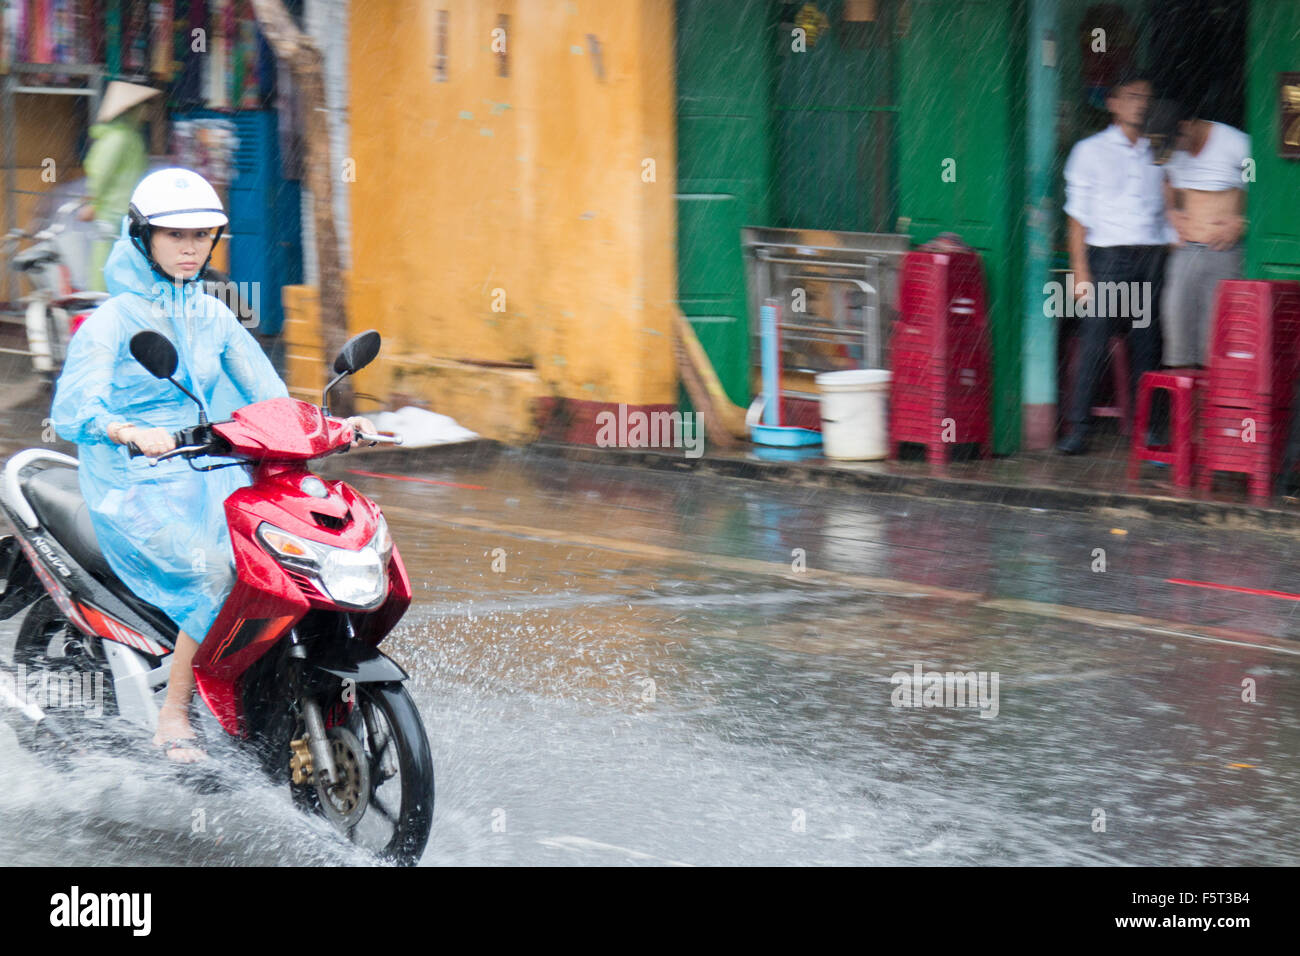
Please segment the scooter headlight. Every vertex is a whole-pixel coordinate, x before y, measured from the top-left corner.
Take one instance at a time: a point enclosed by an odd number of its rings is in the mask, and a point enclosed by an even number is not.
[[[381,557],[383,565],[387,568],[393,547],[393,542],[385,519],[381,513],[378,517],[377,528],[370,543]]]
[[[368,545],[360,551],[350,551],[332,548],[321,565],[319,575],[321,583],[332,598],[339,603],[362,607],[371,606],[385,595],[387,583],[386,565],[372,546]]]
[[[260,525],[256,534],[263,545],[285,565],[313,577],[329,597],[337,603],[362,608],[375,605],[385,596],[387,589],[387,569],[393,544],[382,516],[376,532],[368,543],[359,550],[345,549],[310,541],[266,523]]]

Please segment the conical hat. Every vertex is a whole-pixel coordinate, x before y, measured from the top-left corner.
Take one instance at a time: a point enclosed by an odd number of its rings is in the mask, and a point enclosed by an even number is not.
[[[162,92],[152,87],[120,81],[111,81],[102,98],[96,121],[100,123],[108,122],[124,113],[133,107]]]

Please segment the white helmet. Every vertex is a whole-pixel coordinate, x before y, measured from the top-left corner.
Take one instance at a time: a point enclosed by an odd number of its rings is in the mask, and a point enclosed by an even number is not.
[[[133,191],[128,208],[128,234],[154,270],[166,276],[153,258],[151,248],[151,232],[154,227],[184,229],[217,228],[213,250],[228,220],[216,191],[203,177],[188,169],[174,167],[158,170],[144,177]],[[211,251],[197,277],[203,274],[211,257]]]
[[[138,218],[149,225],[186,229],[200,229],[227,225],[228,220],[216,191],[203,177],[188,169],[174,167],[158,170],[144,177],[132,193],[129,209],[134,211],[133,222]]]

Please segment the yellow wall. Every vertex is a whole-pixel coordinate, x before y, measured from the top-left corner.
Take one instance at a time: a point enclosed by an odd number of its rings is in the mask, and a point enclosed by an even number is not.
[[[605,402],[676,403],[670,329],[676,291],[675,236],[674,48],[671,0],[405,0],[373,0],[351,22],[350,122],[356,180],[351,187],[353,266],[348,298],[351,328],[379,328],[387,342],[380,362],[356,382],[359,392],[414,395],[487,435],[527,437],[525,393]],[[433,78],[439,9],[449,11],[448,82]],[[508,16],[509,77],[499,77],[491,37],[500,13]],[[528,364],[534,371],[469,367],[455,373],[460,361]],[[597,77],[587,34],[599,39],[604,78]],[[642,160],[654,159],[656,182],[642,182]],[[504,292],[505,312],[493,312],[495,289]],[[510,420],[490,407],[498,394]]]

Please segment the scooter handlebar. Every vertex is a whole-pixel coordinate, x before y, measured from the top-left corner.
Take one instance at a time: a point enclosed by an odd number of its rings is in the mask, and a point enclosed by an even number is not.
[[[150,466],[153,467],[161,462],[171,458],[189,454],[195,454],[211,451],[208,445],[190,445],[188,446],[180,446],[155,458],[150,458]]]
[[[378,443],[399,445],[403,444],[404,440],[401,436],[395,435],[387,435],[375,433],[368,433],[357,431],[355,433],[357,440],[369,442],[373,445]]]
[[[133,458],[145,456],[150,458],[149,466],[154,467],[160,462],[171,458],[190,453],[205,451],[208,446],[203,444],[183,444],[186,440],[193,441],[193,436],[186,433],[191,430],[183,430],[173,434],[173,440],[177,443],[174,449],[157,456],[146,456],[136,443],[130,441],[126,445],[129,457]]]
[[[157,456],[146,456],[136,443],[132,442],[125,443],[130,458],[150,457],[149,463],[152,468],[159,463],[168,459],[189,454],[211,453],[213,449],[211,443],[203,440],[211,437],[208,425],[189,429],[183,429],[172,436],[177,446],[172,450]],[[379,444],[401,445],[405,442],[402,436],[354,431],[355,439],[372,445]]]

